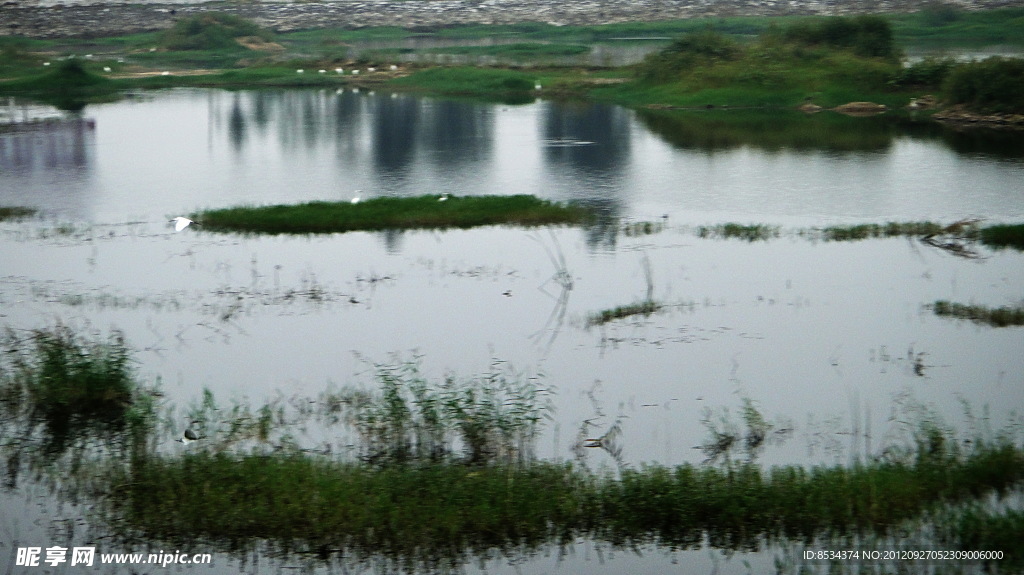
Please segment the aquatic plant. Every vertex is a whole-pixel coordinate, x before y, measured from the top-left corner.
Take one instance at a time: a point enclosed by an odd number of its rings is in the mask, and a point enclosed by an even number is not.
[[[0,439],[0,446],[7,458],[7,482],[13,486],[24,464],[33,467],[47,465],[66,455],[73,461],[81,463],[86,452],[112,452],[135,455],[145,453],[155,420],[155,405],[152,393],[138,384],[132,371],[130,353],[121,333],[115,332],[106,339],[81,334],[66,325],[21,332],[9,328],[0,338]]]
[[[883,224],[860,224],[844,226],[831,226],[821,229],[821,236],[828,241],[846,241],[885,237],[912,236],[923,236],[941,234],[947,227],[937,223],[924,221],[926,222],[890,222]]]
[[[980,241],[984,244],[996,248],[1010,247],[1019,250],[1024,250],[1024,224],[1003,224],[987,226],[980,230]]]
[[[351,388],[325,397],[326,403],[346,412],[345,419],[357,429],[362,439],[362,459],[373,464],[386,465],[418,462],[458,460],[473,464],[501,462],[507,464],[528,462],[533,459],[534,441],[552,410],[551,398],[552,388],[541,386],[539,377],[527,377],[515,372],[506,363],[495,360],[487,373],[465,379],[449,375],[439,382],[430,382],[421,374],[419,358],[374,364],[375,378],[380,391]]]
[[[705,544],[722,550],[753,549],[767,541],[803,540],[860,533],[885,533],[930,510],[992,494],[1006,494],[1024,481],[1024,452],[1009,442],[978,443],[966,453],[951,438],[924,434],[931,439],[913,444],[902,455],[842,467],[775,466],[767,470],[749,461],[720,466],[683,464],[672,468],[655,465],[621,469],[618,475],[594,473],[569,465],[536,461],[527,466],[470,466],[449,462],[383,467],[344,463],[306,455],[279,453],[260,455],[192,453],[179,458],[152,458],[110,477],[117,496],[106,499],[113,525],[183,545],[200,539],[237,550],[260,538],[273,541],[281,550],[341,557],[385,557],[400,569],[426,565],[459,565],[474,556],[493,556],[496,551],[529,550],[541,544],[564,544],[582,536],[626,546],[650,543],[677,548],[695,548]],[[1019,531],[1019,520],[1009,515],[1006,525]]]
[[[16,206],[0,206],[0,221],[18,219],[29,217],[37,213],[37,210],[33,208]]]
[[[107,341],[90,340],[76,333],[67,325],[58,325],[52,328],[32,330],[23,335],[9,329],[4,335],[2,343],[4,350],[0,372],[7,394],[26,397],[33,409],[53,422],[76,417],[88,417],[100,414],[120,413],[130,404],[135,385],[130,365],[129,351],[121,334],[114,332]]]
[[[655,301],[647,300],[603,310],[590,314],[587,319],[587,327],[592,326],[601,325],[616,320],[638,315],[649,316],[661,309],[663,305]]]
[[[232,231],[253,233],[284,234],[336,233],[360,230],[465,228],[490,225],[509,225],[532,226],[559,224],[581,224],[591,221],[594,213],[583,206],[553,202],[526,195],[504,196],[451,196],[443,203],[436,194],[408,198],[386,197],[372,198],[355,204],[348,202],[312,202],[303,204],[229,208],[203,211],[191,217],[203,224],[204,230],[225,232]]]
[[[758,240],[765,240],[779,236],[779,227],[762,224],[754,224],[746,225],[735,223],[727,223],[714,226],[702,226],[697,229],[697,236],[703,238],[733,238],[742,239],[751,242]]]
[[[931,305],[933,311],[936,315],[970,320],[979,323],[986,324],[996,327],[1019,326],[1024,324],[1024,305],[1012,306],[1001,306],[996,308],[980,305],[961,304],[944,300],[938,300]]]

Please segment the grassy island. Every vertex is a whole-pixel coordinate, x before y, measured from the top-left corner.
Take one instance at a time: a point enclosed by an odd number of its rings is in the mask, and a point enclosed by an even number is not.
[[[358,202],[312,202],[294,205],[251,206],[202,211],[192,216],[207,230],[216,231],[273,234],[297,234],[338,233],[352,231],[375,231],[389,229],[427,229],[466,228],[491,225],[536,226],[558,224],[579,224],[589,222],[594,216],[593,212],[583,206],[553,202],[526,195],[504,196],[475,196],[463,197],[426,195],[412,198],[381,197]]]

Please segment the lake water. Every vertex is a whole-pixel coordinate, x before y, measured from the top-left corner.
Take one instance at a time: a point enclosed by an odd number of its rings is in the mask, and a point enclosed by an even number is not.
[[[992,306],[1019,305],[1024,297],[1024,253],[976,247],[979,258],[966,259],[909,238],[825,243],[812,230],[832,224],[982,218],[987,223],[1024,221],[1024,137],[1002,133],[962,133],[908,120],[732,111],[642,113],[608,105],[537,101],[522,105],[483,104],[368,91],[171,91],[136,94],[120,102],[89,106],[76,118],[13,101],[4,110],[10,125],[0,131],[0,204],[38,207],[41,218],[0,224],[0,323],[19,330],[65,324],[102,333],[121,329],[134,349],[138,375],[161,384],[166,404],[182,415],[209,388],[219,400],[261,403],[283,397],[314,397],[327,388],[373,385],[371,363],[418,356],[430,378],[484,373],[495,358],[556,387],[554,419],[537,446],[538,456],[569,461],[580,426],[595,437],[619,423],[622,464],[700,462],[708,417],[737,419],[745,397],[787,437],[761,454],[764,463],[844,463],[878,453],[905,433],[905,419],[923,404],[965,433],[964,402],[999,429],[1024,405],[1024,338],[1020,327],[998,329],[935,316],[927,306],[939,299]],[[200,225],[175,234],[168,219],[207,207],[349,199],[359,190],[364,199],[379,196],[521,194],[588,203],[619,223],[587,228],[513,228],[344,234],[309,237],[251,237],[205,232]],[[721,560],[710,552],[622,554],[605,564],[585,541],[573,561],[533,557],[516,572],[618,572],[635,569],[662,573],[681,561],[697,572],[711,572]],[[55,512],[36,507],[26,489],[4,496],[1,532],[22,541],[40,533],[24,517]],[[701,238],[697,228],[730,222],[778,225],[779,237],[765,241]],[[588,326],[589,315],[651,297],[664,305],[657,313]],[[584,463],[598,469],[618,465],[607,452],[589,449]],[[345,451],[352,436],[309,438]],[[649,221],[652,233],[625,233],[623,227]],[[719,570],[746,572],[737,557]],[[747,557],[768,569],[770,555]],[[181,449],[169,436],[162,450]]]

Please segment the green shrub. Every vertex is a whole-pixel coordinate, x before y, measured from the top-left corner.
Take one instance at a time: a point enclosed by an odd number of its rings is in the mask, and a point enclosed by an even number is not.
[[[729,61],[737,59],[743,52],[737,43],[721,33],[709,29],[704,31],[691,33],[676,40],[664,50],[648,56],[641,68],[641,75],[648,80],[663,81],[674,79],[681,72],[697,65],[706,65],[718,61]]]
[[[951,58],[939,58],[929,57],[901,69],[894,80],[894,84],[904,87],[940,87],[958,62]]]
[[[991,57],[982,61],[968,62],[955,67],[948,76],[943,86],[944,98],[952,104],[962,104],[976,111],[1004,113],[1024,112],[1024,59]]]
[[[783,36],[787,41],[808,46],[822,46],[853,51],[857,56],[895,59],[899,56],[889,22],[882,17],[869,15],[861,15],[852,18],[840,17],[802,21],[786,29]]]

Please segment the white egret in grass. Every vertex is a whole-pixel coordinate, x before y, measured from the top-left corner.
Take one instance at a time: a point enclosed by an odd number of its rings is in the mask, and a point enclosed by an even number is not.
[[[43,64],[44,68],[45,66],[49,66],[52,64],[49,62],[44,62]]]
[[[324,69],[319,69],[318,72],[320,74],[325,74],[326,72],[326,70]]]
[[[438,202],[444,202],[448,200],[450,196],[451,195],[447,193],[443,193],[438,199]]]
[[[398,70],[398,66],[393,64],[389,66],[391,71],[395,71]]]
[[[167,76],[170,75],[170,72],[168,71],[165,71],[161,72],[162,77],[163,76]]]
[[[186,445],[194,441],[196,441],[203,438],[195,428],[193,427],[202,422],[194,419],[187,428],[183,432],[181,438],[174,440]]]
[[[298,74],[302,74],[304,73],[304,69],[297,69],[296,72]]]
[[[542,85],[540,83],[536,83],[534,87],[536,91],[537,90],[541,90],[542,89]]]
[[[335,72],[338,74],[343,74],[344,70],[343,68],[335,68]]]
[[[105,67],[104,66],[103,71],[107,73],[111,72],[111,68],[109,67]]]
[[[195,222],[192,220],[184,217],[178,216],[169,221],[174,222],[175,226],[175,231],[179,232],[183,230],[187,227]]]
[[[369,72],[371,72],[371,73],[376,71],[376,68],[372,67],[370,67],[366,70]]]
[[[355,195],[351,200],[351,204],[358,204],[361,200],[361,196],[362,190],[356,190]]]
[[[355,69],[351,72],[353,75],[357,75],[361,72],[360,71],[359,69]]]

